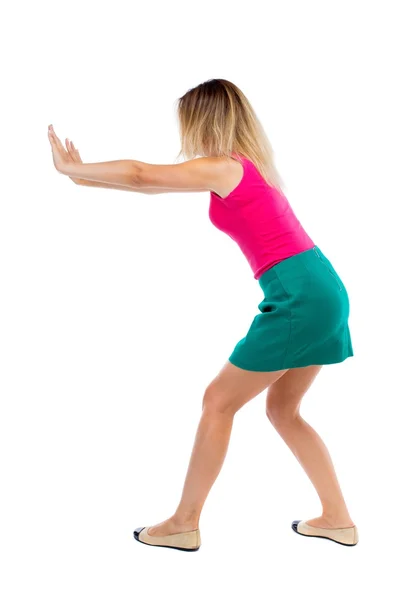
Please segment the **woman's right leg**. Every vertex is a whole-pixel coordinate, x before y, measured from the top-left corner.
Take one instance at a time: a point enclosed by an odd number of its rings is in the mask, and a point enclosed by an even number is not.
[[[193,530],[198,528],[200,515],[207,496],[220,471],[226,455],[235,414],[245,404],[266,389],[287,371],[258,372],[241,369],[232,364],[228,361],[214,380],[210,383],[205,392],[202,404],[202,413],[196,436],[180,501],[175,513],[169,519],[149,528],[150,535],[158,536]]]
[[[322,506],[322,516],[307,521],[308,524],[315,527],[340,528],[352,527],[354,524],[348,512],[330,455],[323,441],[317,433],[299,414],[301,400],[322,367],[317,365],[303,368],[290,369],[277,381],[268,388],[266,411],[269,419],[279,434],[289,447],[307,474],[314,486],[319,496]]]

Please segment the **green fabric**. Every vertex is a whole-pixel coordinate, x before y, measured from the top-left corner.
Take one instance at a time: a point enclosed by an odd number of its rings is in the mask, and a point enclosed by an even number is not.
[[[229,359],[232,364],[243,369],[254,371],[272,371],[314,365],[339,363],[354,355],[348,323],[349,311],[349,299],[345,286],[330,262],[317,246],[311,249],[300,253],[279,263],[262,274],[258,281],[265,296],[258,306],[260,313],[255,316],[246,336],[237,343]]]

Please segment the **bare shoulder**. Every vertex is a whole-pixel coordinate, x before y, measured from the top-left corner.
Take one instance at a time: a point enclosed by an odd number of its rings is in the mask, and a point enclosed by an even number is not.
[[[212,191],[222,198],[228,196],[232,190],[234,190],[242,179],[244,172],[244,166],[238,161],[229,157],[219,157],[212,160],[218,161],[216,170],[216,174],[214,178]]]
[[[194,163],[194,168],[198,169],[201,173],[202,177],[205,182],[205,189],[214,192],[222,198],[227,196],[239,183],[243,176],[244,168],[240,162],[230,157],[202,157],[187,162]]]
[[[243,165],[238,161],[229,157],[205,157],[193,160],[197,167],[201,169],[207,181],[208,190],[214,192],[222,198],[227,196],[239,183],[243,177],[244,169]]]

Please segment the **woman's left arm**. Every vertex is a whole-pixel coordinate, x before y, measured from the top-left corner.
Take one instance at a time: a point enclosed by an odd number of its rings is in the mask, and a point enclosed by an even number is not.
[[[61,165],[58,169],[60,173],[76,179],[84,179],[90,181],[124,186],[130,188],[134,188],[134,175],[136,168],[134,160],[117,160],[115,161],[93,163],[77,163],[67,162]]]
[[[151,164],[129,159],[95,163],[89,163],[73,162],[54,131],[52,126],[49,126],[49,134],[55,167],[60,173],[75,179],[81,179],[113,185],[125,186],[140,192],[149,188],[162,189],[164,193],[170,190],[209,191],[214,191],[218,189],[224,175],[224,162],[215,157],[203,157],[176,164],[164,165]]]
[[[190,191],[208,191],[218,189],[216,181],[219,177],[221,164],[217,159],[204,157],[177,164],[163,165],[151,164],[129,159],[95,163],[80,163],[66,162],[59,168],[59,172],[73,178],[82,179],[109,184],[125,186],[141,192],[149,188],[162,188],[163,192],[171,190],[178,191],[184,189]]]

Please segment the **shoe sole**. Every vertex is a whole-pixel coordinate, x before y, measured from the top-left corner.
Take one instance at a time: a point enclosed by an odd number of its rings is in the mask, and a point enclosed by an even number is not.
[[[146,543],[139,539],[135,532],[134,531],[133,535],[136,540],[137,541],[145,545],[156,547],[160,547],[167,548],[184,551],[191,552],[193,552],[199,550],[200,546],[196,548],[186,548],[171,546],[167,545],[151,544]]]
[[[338,541],[326,536],[315,535],[311,535],[303,534],[297,531],[293,525],[291,525],[292,530],[299,535],[300,535],[304,537],[309,537],[325,539],[334,542],[338,544],[347,546],[348,547],[356,546],[359,543],[357,542],[354,544],[348,544],[341,542]]]

